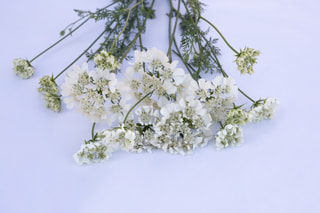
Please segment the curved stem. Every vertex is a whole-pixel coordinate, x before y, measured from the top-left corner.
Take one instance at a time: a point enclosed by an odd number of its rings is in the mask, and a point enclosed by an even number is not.
[[[201,16],[200,15],[200,19],[204,20],[206,22],[211,26],[214,28],[224,41],[230,49],[236,53],[238,56],[239,52],[234,49],[227,41],[220,31],[219,31],[217,27],[215,26],[209,21],[205,18]]]
[[[107,30],[104,30],[86,49],[73,61],[64,69],[53,79],[55,80],[69,68],[78,60],[94,45],[104,34]]]
[[[137,103],[133,105],[127,113],[124,119],[123,124],[125,124],[129,115],[134,108],[139,104],[147,97],[153,93],[153,91],[150,92],[141,98]]]
[[[92,126],[91,135],[92,133],[92,137],[93,139],[95,134],[94,133],[96,123],[94,122]]]
[[[140,1],[132,6],[133,7],[129,8],[128,13],[125,24],[124,25],[124,26],[120,32],[117,36],[110,48],[109,52],[112,52],[112,50],[114,47],[117,41],[121,35],[124,31],[128,23],[129,18],[131,13],[131,10],[143,2],[143,0]]]
[[[55,46],[69,36],[74,32],[77,30],[87,22],[90,18],[91,17],[89,17],[73,30],[71,31],[66,35],[53,44],[43,51],[36,56],[28,62],[32,63],[30,62],[32,62],[39,57]]]

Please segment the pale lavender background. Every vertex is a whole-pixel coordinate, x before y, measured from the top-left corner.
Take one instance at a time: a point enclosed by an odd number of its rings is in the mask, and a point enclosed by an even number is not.
[[[100,212],[226,212],[264,213],[301,212],[315,213],[320,212],[320,165],[319,112],[320,102],[319,69],[320,31],[319,1],[315,0],[226,0],[204,1],[208,5],[204,15],[215,23],[234,47],[241,48],[247,46],[262,50],[254,76],[240,76],[233,61],[233,54],[222,42],[218,43],[223,55],[222,61],[226,69],[237,81],[238,85],[255,98],[266,97],[275,97],[282,101],[276,116],[273,120],[244,127],[245,143],[238,148],[216,151],[211,142],[207,147],[197,150],[191,155],[186,157],[170,155],[162,152],[136,155],[131,153],[118,152],[106,163],[79,167],[73,160],[71,156],[90,135],[91,124],[73,110],[64,110],[59,115],[46,109],[36,89],[39,78],[46,74],[57,73],[79,54],[100,33],[102,24],[89,24],[64,43],[35,62],[36,73],[30,80],[21,80],[12,74],[12,58],[23,57],[31,58],[58,38],[58,33],[64,26],[77,18],[72,8],[93,9],[104,6],[106,1],[98,0],[71,0],[65,1],[15,0],[3,2],[0,7],[1,76],[0,80],[1,98],[0,118],[1,122],[0,183],[0,212],[7,213],[19,212],[42,213],[73,212],[77,213]],[[168,9],[168,2],[157,0],[156,5],[158,19],[148,23],[150,29],[144,38],[150,48],[155,46],[166,52],[167,32],[167,22],[164,11]]]

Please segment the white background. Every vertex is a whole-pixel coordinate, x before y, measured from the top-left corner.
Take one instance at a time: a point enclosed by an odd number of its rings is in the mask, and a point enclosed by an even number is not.
[[[255,70],[255,74],[251,76],[241,76],[236,69],[233,54],[220,39],[219,46],[222,51],[222,63],[229,74],[236,79],[239,86],[254,98],[276,97],[281,103],[274,119],[244,127],[245,143],[236,148],[217,151],[212,143],[186,157],[160,152],[139,154],[118,152],[107,162],[88,166],[78,166],[71,157],[79,148],[85,139],[89,139],[91,124],[82,116],[64,106],[62,112],[58,114],[46,109],[37,91],[39,78],[46,74],[57,73],[70,63],[102,30],[103,23],[90,23],[56,48],[34,62],[35,75],[28,80],[19,79],[12,72],[12,59],[18,57],[31,58],[59,38],[59,31],[78,17],[71,9],[94,9],[106,5],[106,1],[94,0],[43,1],[39,0],[14,0],[2,2],[0,9],[0,26],[1,68],[0,89],[1,93],[0,128],[0,213],[43,213],[132,212],[243,212],[248,213],[267,212],[304,212],[313,213],[320,212],[320,154],[319,123],[320,92],[319,79],[320,25],[319,0],[226,0],[204,1],[207,5],[204,15],[216,25],[235,48],[252,47],[262,52]],[[169,7],[168,2],[158,0],[155,5],[158,19],[148,22],[148,30],[144,40],[149,48],[155,47],[167,51],[167,21],[165,14]],[[219,37],[212,29],[212,36]],[[60,77],[58,84],[64,82]],[[86,59],[82,58],[80,64]]]

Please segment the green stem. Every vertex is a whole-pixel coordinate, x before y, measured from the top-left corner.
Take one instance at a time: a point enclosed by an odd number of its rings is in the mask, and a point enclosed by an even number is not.
[[[217,65],[218,65],[219,69],[223,75],[225,77],[229,77],[228,75],[223,69],[217,56],[216,55],[214,50],[210,45],[209,41],[203,36],[203,37],[207,44],[210,48],[213,56]],[[251,98],[239,88],[238,87],[238,91],[251,101],[254,103],[257,102],[255,101]]]
[[[93,139],[95,134],[94,133],[96,123],[94,122],[92,126],[91,135],[92,133],[92,137]]]
[[[211,26],[214,28],[224,41],[230,49],[236,53],[238,56],[239,52],[234,49],[227,41],[220,31],[219,31],[217,27],[215,26],[209,21],[205,18],[201,16],[200,15],[200,19],[204,20],[206,22]]]
[[[28,62],[32,63],[30,62],[32,62],[39,57],[55,46],[69,36],[74,32],[77,30],[87,22],[90,18],[91,17],[89,17],[73,30],[71,31],[63,37],[56,42],[40,53]]]
[[[134,108],[139,104],[147,97],[153,93],[153,91],[150,92],[141,98],[137,103],[133,105],[127,113],[124,119],[123,124],[125,124],[129,115]]]
[[[128,13],[125,24],[124,25],[124,26],[120,32],[117,36],[110,48],[109,52],[112,52],[112,50],[114,47],[117,41],[121,35],[124,31],[128,23],[129,18],[131,13],[131,10],[140,4],[143,3],[143,0],[140,1],[132,6],[133,7],[129,8]]]
[[[104,34],[107,30],[104,30],[86,49],[73,61],[64,69],[53,79],[55,80],[69,68],[77,61],[92,47]]]
[[[122,63],[122,62],[125,58],[133,46],[136,41],[139,37],[140,35],[141,37],[142,30],[146,23],[146,22],[152,11],[153,6],[155,2],[155,0],[153,0],[151,6],[150,5],[150,10],[145,19],[144,20],[143,24],[141,25],[143,26],[136,35],[135,37],[130,44],[128,48],[122,57],[119,62]]]
[[[169,15],[169,25],[168,29],[169,33],[168,31],[169,41],[169,46],[167,51],[167,55],[169,59],[170,63],[172,61],[172,57],[171,50],[172,40],[171,27],[172,13],[173,9],[171,7]],[[171,4],[171,1],[170,2]]]
[[[173,39],[175,38],[175,34],[180,13],[180,8],[181,0],[179,0],[178,5],[178,7],[177,12],[174,8],[172,2],[172,0],[170,0],[170,4],[171,8],[169,19],[169,46],[167,54],[169,56],[170,53],[170,61],[172,61],[172,55],[171,51]],[[176,18],[174,26],[172,33],[171,35],[171,22],[172,14],[173,10],[174,10],[176,14]]]
[[[185,66],[188,71],[193,79],[195,80],[193,74],[193,72],[191,72],[188,66],[189,64],[186,62],[185,62],[183,57],[178,47],[177,43],[175,39],[175,36],[173,39],[175,47],[177,51],[178,52],[174,51],[173,52],[181,59]]]

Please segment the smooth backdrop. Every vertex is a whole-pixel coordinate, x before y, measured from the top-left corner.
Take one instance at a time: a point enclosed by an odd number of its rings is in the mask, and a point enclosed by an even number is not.
[[[78,166],[71,157],[77,151],[85,139],[89,139],[91,124],[82,116],[64,106],[62,112],[57,114],[46,109],[37,90],[39,78],[45,75],[59,72],[83,51],[102,30],[103,24],[91,22],[63,43],[34,62],[35,74],[28,80],[19,79],[12,73],[12,60],[17,57],[31,58],[59,38],[59,31],[77,18],[72,8],[91,10],[105,5],[110,1],[94,0],[43,1],[39,0],[13,0],[2,2],[0,9],[0,45],[1,49],[0,112],[0,213],[34,213],[143,212],[178,212],[279,213],[320,212],[320,141],[319,137],[320,77],[319,59],[320,45],[320,2],[315,0],[207,0],[204,15],[216,25],[234,47],[238,49],[246,46],[262,50],[253,76],[241,76],[236,69],[234,54],[220,39],[218,44],[222,54],[221,61],[228,73],[235,79],[240,87],[254,98],[276,97],[281,103],[274,119],[243,127],[245,141],[240,147],[216,151],[212,142],[205,147],[186,157],[160,152],[137,154],[118,151],[108,162],[86,166]],[[167,12],[170,6],[166,0],[157,0],[155,4],[157,19],[148,22],[148,29],[143,38],[148,48],[157,47],[165,52],[167,47]],[[212,29],[211,35],[219,37]],[[78,65],[87,59],[81,58]],[[60,78],[58,84],[64,81]]]

